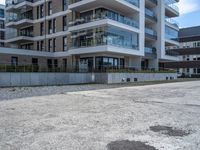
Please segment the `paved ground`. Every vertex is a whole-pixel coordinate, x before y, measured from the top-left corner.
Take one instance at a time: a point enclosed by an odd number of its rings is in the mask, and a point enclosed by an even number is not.
[[[127,87],[103,89],[102,85],[99,85],[102,89],[98,89],[98,85],[80,86],[81,90],[77,90],[77,86],[48,87],[26,88],[18,88],[0,89],[0,150],[92,150],[153,150],[157,149],[162,150],[200,150],[200,81],[194,81],[188,82],[161,84],[155,85]],[[61,91],[54,91],[57,89],[64,89]],[[67,91],[65,88],[69,88]]]

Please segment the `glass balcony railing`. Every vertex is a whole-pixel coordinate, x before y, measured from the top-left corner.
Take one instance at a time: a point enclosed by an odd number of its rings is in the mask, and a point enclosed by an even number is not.
[[[155,13],[151,10],[147,8],[145,8],[145,15],[146,17],[151,19],[157,21],[157,18]]]
[[[11,5],[16,5],[23,2],[29,2],[33,3],[35,1],[33,0],[7,0],[6,3],[6,7],[13,6]]]
[[[148,0],[150,1],[156,5],[158,4],[158,1],[156,0]]]
[[[24,15],[26,16],[12,17],[11,17],[6,20],[8,22],[6,23],[11,22],[15,22],[20,21],[26,19],[33,20],[33,15]]]
[[[178,13],[179,13],[179,7],[176,5],[177,1],[175,0],[165,0],[165,5],[169,7]]]
[[[139,0],[123,0],[135,6],[139,7]],[[69,0],[69,5],[72,4],[82,1],[84,0]]]
[[[138,38],[139,35],[137,33],[128,31],[127,30],[112,26],[106,26],[102,27],[98,27],[91,30],[92,29],[88,29],[80,31],[76,31],[71,33],[71,41],[70,48],[72,49],[77,48],[96,47],[94,46],[108,45],[112,46],[125,48],[130,49],[138,50],[139,49],[138,47],[139,43]]]
[[[177,21],[171,18],[167,18],[166,16],[165,21],[177,28],[179,28],[179,25]]]
[[[178,43],[178,31],[168,26],[165,26],[165,38],[169,40],[177,41]]]
[[[139,0],[124,0],[127,2],[135,6],[139,7]]]
[[[145,35],[150,38],[155,39],[157,39],[157,32],[154,30],[146,27],[145,30]]]
[[[135,20],[125,17],[111,17],[113,16],[109,15],[109,11],[108,13],[104,14],[106,13],[99,14],[94,16],[93,15],[87,16],[81,17],[83,18],[76,19],[76,20],[69,23],[70,26],[74,26],[83,24],[96,21],[106,19],[110,19],[124,24],[132,27],[139,28],[139,22],[135,21]]]
[[[16,38],[21,36],[28,37],[33,37],[33,31],[25,31],[27,32],[23,32],[15,33],[17,32],[13,33],[6,34],[6,39],[11,39]]]
[[[147,47],[145,47],[145,53],[154,53],[153,50],[153,48]]]

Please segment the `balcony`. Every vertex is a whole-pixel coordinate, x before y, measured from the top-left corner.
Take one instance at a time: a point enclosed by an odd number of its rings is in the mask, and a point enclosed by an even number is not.
[[[177,21],[171,18],[167,18],[167,16],[165,20],[167,25],[177,30],[179,30],[179,25]]]
[[[146,47],[145,48],[145,57],[152,58],[156,58],[157,57],[156,48]]]
[[[27,32],[22,31],[17,34],[14,34],[16,33],[6,35],[6,42],[9,43],[17,43],[20,42],[18,43],[25,42],[30,42],[34,41],[33,35],[33,31],[25,31]]]
[[[145,0],[145,5],[149,7],[154,7],[158,5],[158,1],[156,0]]]
[[[157,40],[157,32],[154,30],[146,27],[145,30],[145,36],[146,40]]]
[[[110,51],[117,53],[121,52],[120,53],[124,54],[129,51],[129,54],[139,53],[139,42],[138,40],[139,34],[111,26],[105,26],[103,27],[99,27],[91,29],[87,29],[79,31],[73,32],[71,34],[70,52],[70,54],[76,54],[93,53]]]
[[[157,18],[155,13],[151,10],[147,8],[145,8],[145,13],[146,21],[150,21],[150,22],[154,21],[152,22],[157,22]],[[148,19],[149,20],[147,20],[147,19]]]
[[[166,14],[165,15],[169,17],[175,17],[179,16],[179,9],[177,5],[176,6],[177,1],[175,0],[165,0],[166,12]]]
[[[33,16],[31,15],[24,15],[26,16],[22,16],[14,18],[10,18],[7,20],[6,27],[15,28],[21,27],[20,28],[24,26],[28,26],[33,25]]]
[[[131,15],[133,13],[139,12],[139,0],[72,0],[68,2],[70,3],[69,4],[68,8],[73,11],[81,12],[84,11],[92,9],[90,8],[95,8],[101,6],[105,8],[107,8],[118,11],[119,12],[123,12],[128,15]]]
[[[112,20],[128,26],[133,27],[138,29],[139,27],[139,22],[133,19],[126,17],[125,17],[121,15],[105,9],[104,10],[102,13],[94,14],[92,14],[78,18],[68,24],[71,26],[71,27],[81,25],[88,23],[89,23],[102,20]],[[113,17],[114,16],[116,17]]]
[[[178,30],[176,30],[168,26],[165,26],[165,45],[168,46],[178,46],[179,45],[178,36]]]
[[[6,6],[5,10],[8,12],[16,12],[20,10],[21,11],[23,11],[33,7],[33,0],[16,0],[14,1],[6,1]]]

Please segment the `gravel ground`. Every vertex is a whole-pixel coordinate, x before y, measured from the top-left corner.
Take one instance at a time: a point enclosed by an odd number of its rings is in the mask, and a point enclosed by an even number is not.
[[[99,85],[68,86],[52,87],[18,88],[8,88],[0,89],[0,150],[109,150],[146,150],[150,149],[167,150],[200,150],[200,81],[192,81],[190,82],[171,83],[142,86],[132,86],[117,88],[119,85],[109,85],[111,86]]]

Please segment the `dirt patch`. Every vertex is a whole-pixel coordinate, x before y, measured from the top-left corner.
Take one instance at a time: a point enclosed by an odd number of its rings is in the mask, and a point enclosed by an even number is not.
[[[108,144],[107,146],[108,150],[155,150],[157,149],[152,146],[150,146],[143,142],[137,141],[121,140],[123,141],[114,141]]]
[[[185,131],[180,129],[178,129],[171,127],[165,126],[161,126],[157,125],[159,126],[151,126],[150,129],[151,131],[156,132],[161,132],[163,134],[171,136],[177,136],[181,137],[189,135],[191,133],[189,131]]]

